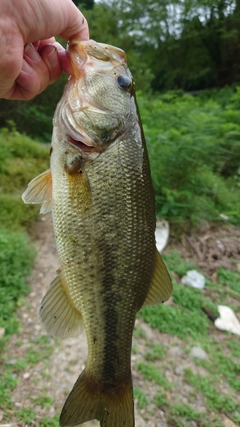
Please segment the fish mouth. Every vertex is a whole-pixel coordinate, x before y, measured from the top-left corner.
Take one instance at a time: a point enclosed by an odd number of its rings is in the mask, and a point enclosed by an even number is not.
[[[77,140],[70,136],[71,135],[66,135],[66,138],[69,143],[75,147],[76,147],[82,151],[87,152],[100,152],[100,151],[96,146],[88,145],[81,140]]]

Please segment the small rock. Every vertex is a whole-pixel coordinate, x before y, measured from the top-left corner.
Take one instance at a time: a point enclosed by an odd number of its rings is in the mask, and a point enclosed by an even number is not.
[[[178,375],[182,375],[183,371],[183,368],[181,366],[177,366],[174,371],[175,374]]]
[[[12,366],[16,364],[16,359],[12,359],[7,362],[8,365],[12,365]]]
[[[141,326],[141,328],[145,335],[147,339],[151,341],[154,337],[154,333],[151,327],[145,323],[142,323]]]
[[[217,307],[220,315],[220,317],[216,319],[214,323],[216,327],[217,328],[224,331],[230,332],[234,334],[240,335],[240,323],[238,319],[233,311],[230,307],[221,305]]]
[[[30,374],[31,373],[27,372],[23,374],[23,379],[29,379],[30,378]]]
[[[1,327],[0,330],[0,339],[3,338],[3,337],[5,333],[5,328]]]
[[[207,358],[207,354],[206,353],[201,347],[196,346],[194,347],[193,347],[190,353],[190,356],[197,359],[203,360]]]
[[[189,270],[186,275],[187,276],[182,277],[181,282],[182,284],[190,286],[194,288],[201,289],[203,289],[205,286],[205,277],[200,273],[195,270]]]
[[[19,402],[15,402],[14,405],[19,408],[20,407],[23,405]]]
[[[223,252],[225,251],[225,247],[223,243],[218,239],[217,238],[216,243],[218,248]]]

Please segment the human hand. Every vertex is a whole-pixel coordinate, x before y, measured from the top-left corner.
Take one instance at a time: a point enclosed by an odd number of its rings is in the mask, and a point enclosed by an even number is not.
[[[71,0],[0,0],[0,98],[20,100],[28,100],[45,90],[48,85],[55,82],[60,76],[63,70],[71,74],[71,66],[65,51],[63,47],[55,40],[54,36],[58,35],[67,40],[75,39],[84,40],[89,40],[88,26],[86,20],[78,9]]]

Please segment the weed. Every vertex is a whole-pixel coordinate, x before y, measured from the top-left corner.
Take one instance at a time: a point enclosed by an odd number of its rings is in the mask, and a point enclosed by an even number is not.
[[[208,408],[213,411],[216,410],[223,412],[223,413],[228,412],[232,412],[237,411],[238,405],[233,399],[232,397],[226,394],[224,395],[220,394],[218,390],[213,386],[213,378],[208,376],[207,377],[194,374],[191,370],[187,369],[185,372],[185,378],[188,383],[193,386],[197,388],[204,395],[207,402]]]
[[[161,390],[160,390],[155,394],[154,399],[154,403],[160,408],[169,404],[168,403],[167,397],[165,391]]]
[[[149,400],[146,396],[144,392],[137,387],[134,387],[133,392],[134,390],[134,397],[137,401],[138,407],[141,408],[145,407],[149,404]]]
[[[23,234],[10,232],[9,230],[0,228],[0,269],[1,273],[0,282],[0,326],[5,327],[5,333],[8,335],[16,332],[18,324],[17,320],[13,315],[17,302],[21,295],[29,293],[29,287],[26,281],[25,277],[31,273],[31,266],[35,255],[35,251],[29,247],[29,241]]]
[[[219,283],[225,285],[223,286],[228,286],[234,291],[239,293],[240,295],[240,274],[231,270],[220,268],[218,272],[218,279]]]
[[[150,361],[154,362],[152,361],[163,359],[166,353],[166,348],[163,346],[156,344],[151,344],[151,349],[146,352],[145,352],[144,356],[146,360]]]
[[[36,414],[35,413],[34,409],[33,409],[29,407],[24,407],[26,408],[23,408],[15,410],[15,414],[17,418],[21,421],[22,421],[27,425],[29,425],[33,423],[35,419]]]
[[[51,418],[49,417],[45,417],[40,420],[38,424],[39,427],[59,427],[59,416],[58,414]]]
[[[191,420],[198,421],[202,419],[203,415],[203,414],[197,411],[192,407],[190,405],[178,404],[174,404],[176,405],[171,405],[169,408],[171,414],[180,416],[186,419],[187,420]]]
[[[142,309],[141,310],[138,315],[151,326],[157,329],[162,332],[177,336],[181,338],[189,338],[190,335],[196,339],[200,337],[208,335],[208,328],[209,324],[206,316],[195,311],[184,310],[180,308],[166,305],[159,306],[147,306]]]
[[[4,373],[0,372],[0,406],[4,408],[6,410],[11,408],[12,406],[11,393],[17,384],[17,379],[15,378],[10,370],[6,370]]]
[[[160,371],[154,364],[145,362],[138,362],[136,366],[137,366],[137,369],[141,372],[144,377],[150,380],[155,382],[156,384],[161,385],[165,388],[167,389],[171,389],[172,387],[168,380],[164,377]]]
[[[33,401],[35,405],[39,405],[43,408],[50,408],[52,405],[54,401],[54,399],[48,396],[44,395],[41,395],[36,398],[33,399]]]
[[[180,253],[178,251],[174,251],[170,253],[172,254],[165,254],[163,255],[163,259],[167,266],[170,271],[174,271],[177,275],[184,276],[187,272],[189,270],[197,268],[194,264],[190,263],[181,257]]]

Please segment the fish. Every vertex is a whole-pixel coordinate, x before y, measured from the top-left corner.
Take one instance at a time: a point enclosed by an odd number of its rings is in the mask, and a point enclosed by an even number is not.
[[[54,114],[50,162],[50,168],[30,182],[22,197],[24,202],[41,204],[41,213],[52,211],[53,225],[60,267],[41,304],[39,312],[40,320],[49,334],[61,338],[78,336],[85,327],[88,345],[88,355],[85,368],[78,378],[63,407],[60,417],[60,426],[65,427],[78,425],[96,418],[102,427],[131,427],[135,426],[134,415],[133,384],[131,370],[131,346],[136,315],[142,306],[165,302],[172,294],[172,283],[165,265],[156,247],[155,236],[156,219],[154,193],[147,150],[135,95],[135,84],[128,66],[125,52],[117,47],[92,41],[72,40],[67,49],[73,70]]]

